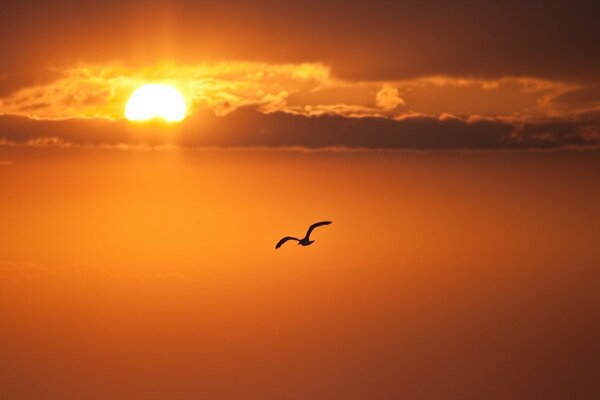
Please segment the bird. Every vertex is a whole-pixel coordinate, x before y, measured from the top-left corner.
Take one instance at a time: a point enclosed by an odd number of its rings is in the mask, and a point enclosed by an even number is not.
[[[300,239],[291,236],[287,236],[283,238],[276,244],[275,249],[277,249],[283,245],[283,244],[289,240],[293,240],[298,241],[298,245],[307,246],[313,243],[315,240],[310,240],[310,236],[313,230],[318,227],[331,224],[333,221],[322,221],[313,224],[309,227],[304,238]]]

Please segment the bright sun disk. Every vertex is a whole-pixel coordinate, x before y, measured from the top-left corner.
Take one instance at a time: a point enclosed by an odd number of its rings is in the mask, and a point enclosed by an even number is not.
[[[128,101],[125,110],[125,116],[128,120],[135,121],[147,121],[153,119],[162,119],[168,122],[178,122],[184,119],[186,115],[186,103],[183,97],[174,87],[163,84],[144,84],[133,92]]]

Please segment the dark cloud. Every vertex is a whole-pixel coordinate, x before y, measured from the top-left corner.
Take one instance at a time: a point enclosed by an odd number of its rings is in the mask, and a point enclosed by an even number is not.
[[[525,76],[553,79],[597,82],[600,77],[599,27],[600,4],[596,1],[575,1],[557,0],[525,2],[513,0],[493,3],[462,0],[451,2],[437,0],[407,2],[287,1],[264,0],[220,2],[155,1],[78,1],[66,0],[47,2],[26,0],[4,4],[0,29],[0,51],[7,56],[0,60],[0,74],[9,74],[9,78],[0,81],[6,92],[17,85],[43,78],[40,71],[49,64],[73,61],[96,62],[119,59],[127,63],[152,63],[165,58],[191,63],[202,61],[240,59],[275,63],[320,61],[331,64],[335,75],[353,79],[399,79],[435,74],[484,77]]]
[[[174,145],[185,147],[279,147],[371,149],[409,149],[424,150],[447,149],[473,150],[526,149],[596,148],[600,143],[600,113],[589,113],[575,120],[547,120],[536,122],[515,122],[493,119],[475,119],[466,120],[450,116],[443,117],[413,116],[397,120],[371,117],[353,118],[332,115],[312,116],[297,115],[280,112],[265,114],[251,108],[243,108],[223,116],[216,116],[209,111],[199,112],[180,125],[168,126],[161,124],[132,124],[125,121],[93,120],[38,121],[19,117],[4,116],[0,118],[0,138],[7,144],[38,145],[77,145],[90,146],[113,145],[149,145],[153,146]]]
[[[383,118],[351,118],[329,115],[310,117],[283,113],[261,114],[246,108],[231,115],[226,119],[215,124],[214,129],[202,135],[191,135],[187,131],[181,142],[188,144],[200,144],[213,143],[218,145],[235,146],[297,146],[310,148],[331,147],[366,148],[437,149],[470,148],[487,149],[507,146],[513,127],[507,124],[482,120],[472,123],[453,118],[441,120],[433,117],[412,117],[397,121]]]

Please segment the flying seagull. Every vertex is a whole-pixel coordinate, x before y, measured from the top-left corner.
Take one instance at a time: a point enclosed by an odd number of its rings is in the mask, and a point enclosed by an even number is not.
[[[313,224],[309,227],[306,234],[304,238],[300,239],[291,236],[287,236],[283,238],[276,244],[275,249],[277,249],[283,245],[283,244],[289,240],[293,240],[298,241],[298,245],[307,246],[313,243],[315,241],[310,240],[310,236],[312,231],[316,228],[321,226],[328,225],[332,223],[331,221],[322,221]]]

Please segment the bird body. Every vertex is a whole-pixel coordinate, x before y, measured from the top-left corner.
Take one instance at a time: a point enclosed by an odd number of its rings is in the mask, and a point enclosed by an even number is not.
[[[314,240],[310,240],[310,235],[314,229],[320,226],[328,225],[332,223],[331,221],[322,221],[314,224],[309,227],[306,234],[303,238],[299,239],[295,237],[287,236],[283,238],[276,244],[275,249],[277,249],[283,245],[286,242],[290,240],[294,240],[298,242],[298,245],[307,246],[315,242]]]
[[[303,246],[307,246],[313,243],[314,241],[315,240],[310,241],[312,240],[306,240],[302,239],[304,240],[300,240],[298,244]]]

